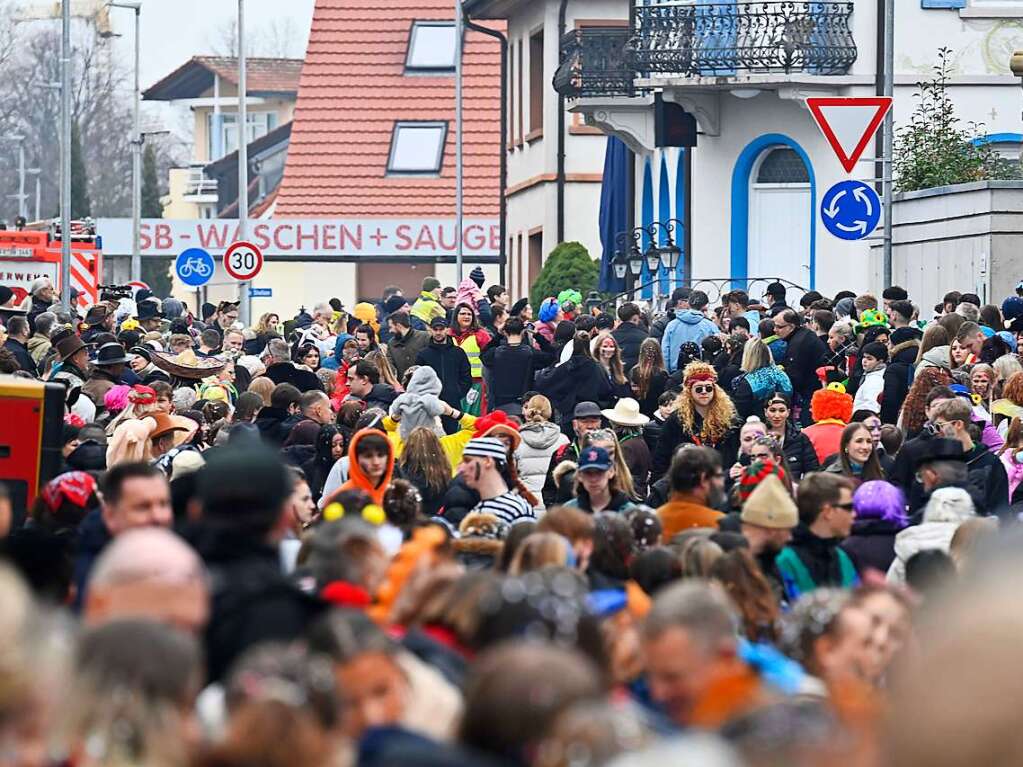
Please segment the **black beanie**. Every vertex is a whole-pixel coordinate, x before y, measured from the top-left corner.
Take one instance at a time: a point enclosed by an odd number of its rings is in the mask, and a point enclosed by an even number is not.
[[[486,279],[484,272],[480,266],[476,266],[469,275],[473,282],[481,289]]]

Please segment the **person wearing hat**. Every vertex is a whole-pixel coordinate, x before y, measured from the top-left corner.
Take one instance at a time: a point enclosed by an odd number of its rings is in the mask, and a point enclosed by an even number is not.
[[[84,324],[88,327],[82,334],[83,342],[88,345],[95,343],[95,337],[100,334],[113,332],[114,322],[114,314],[106,303],[100,303],[89,308],[84,319]]]
[[[583,449],[575,476],[574,490],[576,496],[563,505],[594,514],[605,511],[610,512],[625,513],[636,506],[619,485],[613,462],[607,450],[598,446],[591,446]]]
[[[740,515],[740,531],[749,544],[750,550],[776,595],[781,596],[784,592],[781,576],[774,559],[788,543],[799,520],[797,506],[781,480],[776,474],[768,474],[756,486],[743,504]]]
[[[160,310],[159,300],[153,298],[140,301],[137,305],[137,319],[141,327],[147,332],[161,331],[163,315]]]
[[[467,486],[479,494],[480,502],[470,510],[470,514],[489,514],[510,527],[518,522],[535,520],[535,515],[528,501],[509,489],[505,473],[508,459],[508,450],[504,442],[496,437],[479,437],[469,440],[464,449],[458,472]]]
[[[623,458],[631,473],[637,497],[646,498],[651,461],[650,450],[643,436],[643,428],[648,424],[650,419],[641,413],[638,401],[631,397],[623,397],[616,403],[614,408],[601,410],[602,414],[611,424],[618,438]]]
[[[510,306],[509,313],[509,317],[518,317],[528,324],[532,319],[532,309],[530,305],[528,297],[524,297],[519,299]]]
[[[763,299],[767,306],[767,316],[772,317],[778,313],[786,310],[790,308],[786,302],[786,295],[787,291],[783,283],[775,281],[768,284]]]
[[[446,311],[440,302],[441,284],[437,278],[431,276],[423,279],[421,291],[411,310],[411,314],[427,325],[436,317],[446,317]]]
[[[434,315],[430,321],[430,342],[416,355],[416,364],[430,366],[442,383],[440,399],[457,411],[461,411],[461,402],[472,386],[471,368],[468,357],[464,351],[455,344],[448,331],[448,323],[443,315]],[[458,422],[451,418],[444,416],[441,421],[447,434],[454,434],[458,429]]]
[[[87,377],[88,353],[84,344],[77,335],[69,334],[56,342],[56,348],[60,361],[49,376],[48,381],[63,384],[67,389],[66,402],[69,409],[81,417],[87,424],[95,419],[96,408],[91,399],[79,396]]]
[[[99,349],[91,371],[85,383],[82,388],[82,392],[92,400],[98,408],[103,408],[105,393],[115,386],[121,383],[121,378],[128,360],[123,347],[119,343],[111,342],[102,345]]]
[[[888,358],[888,350],[885,345],[877,342],[865,343],[860,352],[860,359],[864,375],[856,391],[853,406],[853,412],[867,411],[877,414],[881,409],[881,397],[884,390],[884,379]]]
[[[187,419],[179,418],[160,412],[147,416],[156,422],[156,426],[150,433],[150,451],[153,459],[159,459],[175,447],[176,436],[180,433],[189,431],[190,425]]]

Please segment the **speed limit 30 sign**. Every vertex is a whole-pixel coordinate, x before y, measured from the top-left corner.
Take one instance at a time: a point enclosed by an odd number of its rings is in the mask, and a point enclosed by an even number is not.
[[[261,250],[254,244],[244,241],[236,241],[225,252],[223,260],[224,268],[230,276],[239,281],[247,281],[252,279],[261,271],[263,264],[263,256]]]

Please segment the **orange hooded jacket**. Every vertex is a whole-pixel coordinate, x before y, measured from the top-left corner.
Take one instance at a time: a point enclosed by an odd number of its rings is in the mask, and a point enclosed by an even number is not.
[[[382,506],[384,494],[391,481],[393,475],[395,458],[393,445],[385,433],[377,429],[362,429],[353,435],[349,448],[349,480],[338,489],[338,493],[347,490],[361,490],[369,495],[373,503]],[[372,434],[378,435],[382,437],[387,446],[388,456],[386,468],[383,477],[375,487],[360,466],[357,459],[357,448],[360,442],[367,436]]]

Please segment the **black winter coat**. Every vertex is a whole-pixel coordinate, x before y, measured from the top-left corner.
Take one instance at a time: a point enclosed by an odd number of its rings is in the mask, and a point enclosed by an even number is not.
[[[895,536],[903,528],[894,522],[878,519],[863,519],[854,521],[851,535],[842,542],[841,547],[849,556],[861,576],[870,568],[886,574],[895,557],[894,546]]]
[[[733,425],[718,443],[710,444],[699,440],[683,427],[677,413],[673,413],[665,422],[657,447],[652,458],[650,481],[655,481],[667,473],[677,448],[684,443],[699,444],[716,449],[720,455],[723,467],[730,467],[735,463],[739,445],[739,425]],[[697,435],[702,429],[702,418],[695,412],[694,429]]]
[[[488,403],[493,407],[520,401],[524,393],[532,389],[534,373],[534,350],[525,342],[510,346],[505,339],[498,335],[497,339],[488,345],[481,355],[482,362],[489,373],[491,385],[488,394]]]
[[[260,409],[255,425],[262,438],[273,446],[280,447],[287,438],[292,428],[303,419],[301,415],[290,415],[283,409],[268,406]]]
[[[816,452],[810,439],[804,434],[791,422],[787,422],[783,450],[787,471],[792,481],[797,482],[805,475],[819,470],[820,466]]]
[[[591,358],[580,355],[571,358],[563,364],[543,370],[536,377],[535,386],[538,392],[548,397],[557,410],[563,429],[571,421],[575,406],[581,402],[593,402],[604,408],[611,406],[612,391],[610,381],[599,364]]]
[[[657,371],[651,377],[646,396],[639,400],[640,412],[649,417],[653,418],[658,406],[658,400],[665,390],[668,378],[667,371]]]
[[[302,392],[317,390],[323,392],[323,386],[316,374],[310,371],[300,369],[290,362],[274,363],[268,367],[265,375],[276,384],[289,383],[295,386]]]
[[[807,402],[814,391],[821,387],[815,370],[822,365],[827,353],[827,348],[816,334],[808,328],[800,327],[795,329],[787,339],[787,349],[782,365],[792,384],[794,392],[799,393]]]
[[[211,613],[205,636],[205,645],[208,670],[207,682],[221,680],[234,661],[249,647],[267,641],[290,641],[304,635],[310,623],[326,608],[318,598],[302,592],[282,574],[277,548],[235,530],[197,529],[192,531],[188,537],[208,568],[211,588]]]
[[[419,352],[416,358],[416,364],[430,366],[436,373],[442,384],[440,399],[455,409],[460,409],[462,399],[472,386],[472,381],[469,360],[464,351],[453,343],[451,337],[446,337],[444,343],[437,343],[431,339],[424,349]]]
[[[29,373],[33,376],[38,376],[39,372],[35,363],[28,350],[27,345],[9,337],[2,346],[13,355],[21,370]]]
[[[626,371],[628,371],[638,363],[640,344],[649,337],[643,328],[630,322],[624,322],[611,334],[620,347],[622,360]]]
[[[920,344],[918,340],[909,340],[894,346],[891,351],[889,361],[884,371],[880,415],[882,422],[888,424],[896,424],[902,406],[913,380],[916,359]]]
[[[456,529],[464,518],[480,501],[480,496],[476,491],[468,487],[460,475],[453,478],[443,496],[441,517]]]

